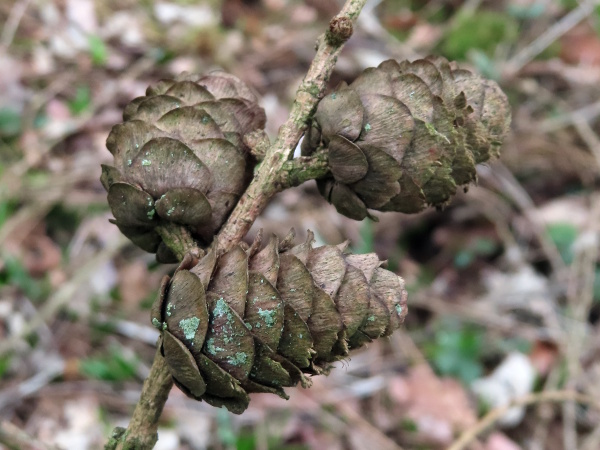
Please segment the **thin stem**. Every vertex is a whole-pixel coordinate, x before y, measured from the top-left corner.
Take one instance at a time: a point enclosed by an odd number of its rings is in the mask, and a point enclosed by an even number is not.
[[[282,168],[279,179],[277,189],[284,190],[288,188],[298,186],[307,181],[322,178],[329,174],[328,157],[328,152],[322,150],[309,157],[300,157],[285,162]]]
[[[276,140],[266,153],[264,160],[250,185],[238,203],[218,236],[219,251],[223,252],[232,248],[247,233],[255,219],[262,211],[273,196],[280,188],[273,180],[282,169],[291,156],[325,90],[326,86],[344,42],[351,36],[353,25],[367,0],[348,0],[339,14],[332,19],[328,31],[318,39],[317,53],[305,77],[299,87],[288,119],[280,129]]]
[[[173,384],[173,380],[166,364],[160,352],[160,345],[158,345],[150,372],[143,385],[140,399],[136,406],[127,430],[119,427],[114,430],[111,438],[104,450],[139,450],[152,449],[158,440],[157,428],[161,414]]]
[[[340,13],[331,20],[328,31],[319,38],[317,52],[308,72],[297,91],[296,97],[289,118],[281,128],[274,144],[269,147],[257,173],[217,237],[220,252],[223,252],[231,248],[241,240],[272,197],[283,188],[308,180],[310,176],[323,176],[326,172],[326,160],[324,155],[316,154],[302,162],[311,162],[308,168],[302,169],[294,161],[289,161],[298,142],[306,128],[326,87],[327,83],[343,45],[351,35],[353,26],[367,0],[347,0]],[[141,396],[127,430],[120,428],[115,429],[113,436],[105,448],[111,450],[151,449],[156,442],[158,421],[172,385],[172,378],[158,349],[150,373],[143,386]],[[188,242],[181,233],[176,234],[175,245],[168,246],[180,259],[184,256],[188,247],[179,241]],[[173,229],[164,231],[165,235],[170,234]]]
[[[161,237],[163,241],[180,262],[188,252],[197,257],[201,257],[205,252],[200,248],[187,229],[183,226],[174,224],[175,223],[167,222],[163,225],[156,227],[156,230]]]

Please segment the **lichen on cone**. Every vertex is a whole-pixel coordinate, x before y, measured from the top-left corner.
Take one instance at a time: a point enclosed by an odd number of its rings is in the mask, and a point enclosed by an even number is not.
[[[354,255],[345,253],[346,245],[313,248],[311,232],[304,244],[292,246],[293,233],[281,241],[274,234],[262,249],[260,237],[248,250],[239,244],[218,258],[214,248],[198,261],[188,254],[171,278],[164,277],[159,297],[153,306],[152,322],[161,332],[162,353],[175,382],[188,396],[237,413],[243,412],[249,404],[249,393],[260,392],[272,393],[287,398],[283,388],[301,384],[306,387],[310,384],[306,374],[328,373],[332,362],[346,358],[350,349],[357,348],[379,337],[390,335],[402,323],[407,312],[406,293],[403,280],[383,267],[376,254]]]
[[[203,76],[184,74],[174,80],[163,80],[148,88],[145,96],[136,98],[127,105],[123,114],[124,122],[113,127],[105,144],[114,157],[114,166],[103,165],[101,181],[108,193],[108,201],[119,229],[139,247],[149,252],[157,252],[157,258],[163,262],[177,262],[157,233],[156,227],[167,222],[184,225],[203,246],[210,243],[250,181],[253,167],[252,158],[242,139],[245,134],[264,127],[266,119],[264,111],[257,103],[258,99],[251,89],[235,76],[222,72],[214,72]]]
[[[442,206],[454,195],[458,186],[468,184],[476,179],[475,165],[498,155],[502,140],[508,131],[510,122],[510,108],[506,97],[497,84],[456,66],[441,57],[430,57],[412,62],[389,60],[382,63],[376,68],[367,68],[350,86],[344,83],[321,100],[302,144],[302,153],[309,156],[319,148],[327,148],[331,176],[317,181],[321,194],[346,216],[359,220],[369,216],[368,209],[409,213],[418,212],[431,205]]]

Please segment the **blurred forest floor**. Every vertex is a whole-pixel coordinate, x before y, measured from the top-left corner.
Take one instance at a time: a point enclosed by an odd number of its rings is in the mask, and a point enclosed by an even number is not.
[[[331,84],[353,79],[361,70],[389,58],[412,59],[432,53],[457,60],[502,84],[513,106],[513,125],[499,161],[479,168],[479,183],[441,212],[430,210],[418,215],[379,214],[380,222],[355,222],[341,217],[317,193],[313,182],[279,195],[255,225],[249,239],[259,228],[284,234],[291,228],[315,230],[319,243],[339,243],[348,237],[355,252],[376,251],[408,283],[410,312],[404,330],[354,355],[326,377],[315,377],[312,389],[289,389],[289,402],[270,395],[254,395],[249,410],[239,417],[191,400],[174,388],[165,409],[157,449],[477,449],[486,450],[599,449],[600,443],[600,88],[600,1],[503,0],[499,1],[375,0],[368,4],[337,65]],[[286,118],[296,89],[313,56],[315,40],[341,5],[333,0],[206,0],[4,0],[0,2],[0,424],[0,440],[20,429],[47,445],[71,450],[100,449],[115,425],[126,425],[153,355],[157,334],[149,322],[149,310],[162,276],[172,270],[130,245],[108,221],[111,216],[99,178],[101,164],[113,161],[104,143],[111,126],[121,121],[122,107],[154,81],[186,71],[202,72],[220,66],[245,80],[262,94],[271,137]],[[522,399],[517,407],[501,410],[515,398]]]

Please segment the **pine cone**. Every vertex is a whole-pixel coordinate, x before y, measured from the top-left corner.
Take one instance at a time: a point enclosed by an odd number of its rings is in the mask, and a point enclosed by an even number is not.
[[[305,374],[329,373],[330,363],[347,357],[348,351],[379,337],[390,335],[403,321],[407,312],[405,284],[400,277],[380,267],[382,263],[375,254],[351,255],[344,253],[345,245],[312,248],[312,232],[306,243],[292,247],[293,233],[281,242],[274,235],[261,251],[258,239],[247,252],[239,245],[217,258],[214,249],[196,263],[190,255],[185,258],[171,279],[164,277],[159,299],[153,307],[152,322],[162,333],[162,351],[176,384],[189,396],[216,406],[223,406],[235,413],[242,413],[249,404],[249,392],[268,392],[287,398],[282,388],[301,384],[306,387],[309,383]]]
[[[496,83],[458,68],[441,57],[430,57],[412,62],[385,61],[376,68],[366,69],[350,86],[343,84],[321,101],[302,145],[303,155],[310,155],[320,146],[328,148],[331,177],[318,182],[320,192],[343,214],[354,219],[361,220],[369,215],[367,208],[381,211],[418,212],[430,205],[441,206],[455,193],[457,185],[466,184],[476,179],[475,165],[497,155],[510,123],[510,111],[507,99]]]
[[[253,130],[263,128],[266,120],[264,110],[257,105],[257,98],[245,84],[234,76],[221,72],[215,72],[204,76],[183,75],[176,80],[163,80],[146,90],[146,96],[136,98],[127,105],[123,114],[124,123],[114,126],[106,143],[115,160],[115,167],[103,165],[101,181],[108,193],[108,201],[120,230],[137,245],[148,252],[158,252],[158,259],[173,260],[154,227],[171,221],[186,226],[201,243],[208,244],[221,226],[250,181],[252,168],[249,151],[242,142],[242,136]]]

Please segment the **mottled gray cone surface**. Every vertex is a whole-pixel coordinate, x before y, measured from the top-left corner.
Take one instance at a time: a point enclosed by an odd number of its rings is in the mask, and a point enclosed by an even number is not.
[[[305,374],[328,373],[332,362],[346,358],[349,351],[382,336],[388,336],[401,325],[407,312],[406,295],[403,279],[381,267],[382,263],[375,254],[353,255],[345,253],[345,245],[312,248],[313,235],[309,232],[308,242],[293,247],[293,233],[282,241],[273,235],[262,249],[260,238],[246,251],[240,244],[218,258],[213,248],[200,262],[187,255],[170,280],[167,276],[163,281],[159,298],[153,307],[152,322],[161,332],[162,352],[176,384],[189,396],[216,406],[223,406],[235,413],[242,413],[249,404],[249,393],[260,392],[273,393],[287,399],[282,387],[310,384]]]
[[[183,225],[203,244],[210,243],[250,181],[253,165],[249,151],[242,142],[242,136],[251,131],[264,128],[265,114],[253,92],[238,78],[223,72],[215,72],[202,76],[184,74],[175,80],[163,80],[148,88],[145,96],[136,98],[127,105],[123,114],[124,122],[113,127],[105,145],[114,156],[114,167],[103,165],[101,181],[108,193],[108,201],[119,229],[138,246],[149,252],[156,252],[160,262],[177,262],[170,253],[155,230],[158,225],[170,222]]]
[[[302,152],[308,156],[322,146],[328,149],[331,176],[318,182],[320,192],[344,215],[359,221],[369,215],[367,209],[411,213],[418,212],[430,205],[442,206],[455,194],[457,186],[476,180],[475,165],[496,156],[510,125],[510,108],[506,97],[496,83],[462,69],[440,57],[430,57],[412,62],[388,60],[373,68],[366,69],[350,86],[343,84],[320,101],[312,123],[303,140]]]

